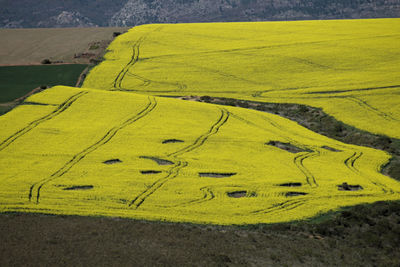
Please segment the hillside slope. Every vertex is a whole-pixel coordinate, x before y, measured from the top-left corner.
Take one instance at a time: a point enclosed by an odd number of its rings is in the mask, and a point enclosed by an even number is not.
[[[80,88],[54,87],[27,99],[25,103],[0,118],[0,124],[3,130],[0,134],[0,212],[21,210],[40,213],[115,216],[141,219],[222,224],[246,224],[279,222],[303,219],[344,206],[386,200],[400,199],[400,183],[379,173],[380,166],[388,161],[390,156],[385,152],[369,148],[345,144],[310,131],[291,121],[276,115],[238,108],[127,93]]]
[[[192,95],[225,97],[266,102],[298,103],[321,108],[327,113],[348,124],[373,133],[400,138],[400,96],[398,92],[400,85],[399,71],[400,61],[400,49],[398,45],[400,33],[400,19],[372,19],[370,20],[351,20],[231,23],[167,24],[145,25],[133,28],[127,33],[118,37],[109,47],[110,52],[105,56],[106,60],[92,70],[85,81],[84,86],[101,89],[140,92],[148,94],[184,96]]]

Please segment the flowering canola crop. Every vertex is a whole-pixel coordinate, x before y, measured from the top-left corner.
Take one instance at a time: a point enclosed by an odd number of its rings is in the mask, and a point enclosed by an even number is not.
[[[307,218],[344,206],[375,201],[400,199],[400,183],[379,173],[380,168],[391,156],[382,151],[343,143],[315,133],[291,121],[276,115],[251,110],[144,95],[128,92],[115,92],[85,88],[74,88],[58,86],[27,98],[27,103],[0,117],[0,124],[3,129],[0,133],[0,211],[22,211],[61,214],[71,214],[99,216],[114,216],[141,219],[220,224],[244,224],[281,222]]]
[[[268,102],[299,103],[321,108],[341,121],[367,131],[400,139],[400,44],[400,19],[369,19],[361,20],[229,23],[216,23],[145,25],[132,28],[129,32],[118,37],[110,46],[105,61],[91,71],[83,86],[102,89],[139,92],[152,95],[210,95]]]

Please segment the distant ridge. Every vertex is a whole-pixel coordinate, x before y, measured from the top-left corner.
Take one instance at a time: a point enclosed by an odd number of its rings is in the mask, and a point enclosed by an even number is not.
[[[108,26],[132,26],[150,23],[210,22],[227,21],[294,20],[325,19],[385,18],[392,17],[400,17],[400,0],[317,0],[312,1],[306,0],[115,0],[111,1],[103,0],[71,0],[67,1],[37,0],[33,6],[30,0],[0,0],[0,27],[7,28],[48,27],[85,27]]]

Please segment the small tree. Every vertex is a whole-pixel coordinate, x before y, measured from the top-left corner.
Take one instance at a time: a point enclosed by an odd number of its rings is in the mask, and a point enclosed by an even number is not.
[[[51,63],[50,59],[43,59],[41,62],[41,64],[51,64]]]

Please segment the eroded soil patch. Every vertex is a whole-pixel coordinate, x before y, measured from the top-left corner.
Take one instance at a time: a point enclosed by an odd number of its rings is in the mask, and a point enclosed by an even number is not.
[[[162,172],[163,171],[153,170],[144,170],[140,171],[141,173],[142,174],[158,174]]]
[[[338,190],[343,191],[356,191],[363,190],[363,187],[359,185],[350,185],[345,182],[343,184],[339,185],[338,186]]]
[[[296,146],[292,144],[288,143],[286,143],[278,141],[269,141],[266,145],[274,146],[281,149],[292,153],[307,152],[312,152],[311,150],[307,149],[303,149]]]
[[[139,158],[143,159],[147,159],[155,161],[158,165],[172,165],[175,163],[169,160],[161,159],[156,157],[146,156],[140,156]]]
[[[76,185],[68,187],[67,187],[62,190],[89,190],[94,188],[94,186],[92,185]]]
[[[107,160],[102,163],[110,165],[114,164],[121,163],[123,162],[119,159],[109,159],[111,160]]]
[[[290,182],[288,183],[283,183],[278,185],[278,186],[287,187],[301,187],[302,185],[302,183],[296,182]]]
[[[328,146],[322,146],[322,148],[328,150],[332,152],[340,152],[342,151]]]
[[[307,195],[309,193],[301,192],[286,192],[285,195],[286,197],[301,196]]]
[[[232,192],[228,192],[227,195],[232,198],[239,198],[246,197],[247,193],[247,191],[236,191]]]
[[[201,177],[206,177],[217,178],[221,178],[230,177],[237,174],[238,173],[225,173],[209,172],[200,172],[199,175]]]
[[[173,143],[181,143],[185,142],[183,140],[175,139],[167,139],[161,142],[164,144]]]

